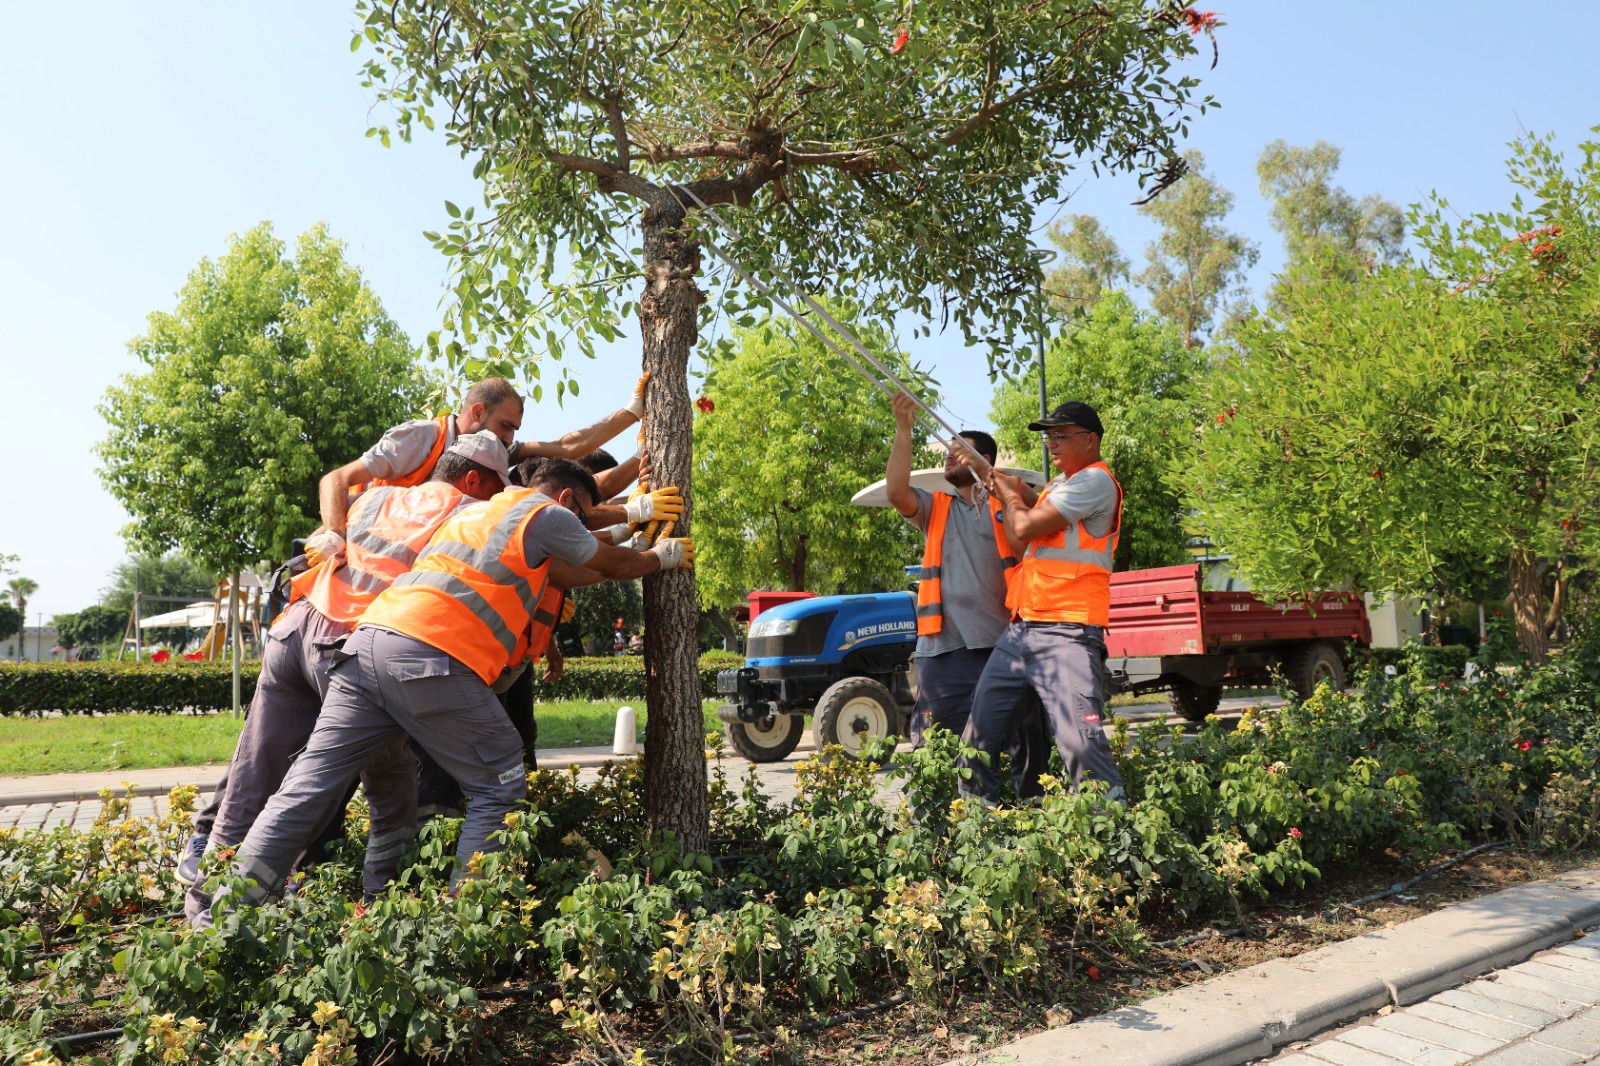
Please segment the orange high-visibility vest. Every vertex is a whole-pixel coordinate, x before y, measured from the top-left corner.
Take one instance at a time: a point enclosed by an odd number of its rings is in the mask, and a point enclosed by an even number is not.
[[[291,601],[305,596],[327,619],[354,625],[377,596],[402,574],[408,571],[442,524],[457,511],[475,502],[449,483],[431,481],[412,487],[384,486],[368,490],[357,499],[349,513],[343,562],[329,558],[291,580]]]
[[[918,636],[939,634],[943,627],[942,578],[942,554],[944,535],[953,497],[943,492],[934,492],[919,580],[916,614]],[[1011,570],[1019,562],[1011,552],[1001,521],[1001,506],[997,498],[989,496],[988,509],[995,526],[994,533],[996,547],[1010,587]]]
[[[418,468],[401,477],[372,479],[369,486],[388,486],[411,487],[420,485],[428,481],[436,464],[444,452],[449,434],[448,420],[454,417],[450,412],[433,420],[438,428],[438,436],[428,456]]]
[[[383,626],[433,646],[467,665],[487,684],[492,684],[504,669],[520,664],[527,656],[530,628],[546,586],[549,559],[535,567],[528,564],[522,552],[526,524],[553,500],[527,488],[509,488],[479,507],[467,508],[444,522],[409,572],[399,577],[372,603],[361,620],[364,625]]]
[[[1097,462],[1083,469],[1099,469],[1110,475],[1117,490],[1117,514],[1112,532],[1107,537],[1092,537],[1080,523],[1069,522],[1065,527],[1028,545],[1007,597],[1007,605],[1016,617],[1035,622],[1068,622],[1105,627],[1109,624],[1110,584],[1114,555],[1120,534],[1123,491],[1104,462]]]
[[[537,659],[544,655],[548,648],[553,634],[553,630],[560,618],[565,591],[552,585],[547,586],[533,615],[528,644],[528,650],[530,658]]]

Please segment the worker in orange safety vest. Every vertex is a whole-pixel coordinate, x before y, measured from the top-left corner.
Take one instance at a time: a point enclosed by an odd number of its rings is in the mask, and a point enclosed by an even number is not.
[[[927,729],[934,726],[962,736],[970,716],[976,685],[1010,617],[1005,603],[1009,577],[1019,561],[1003,532],[1001,506],[994,496],[983,497],[973,471],[956,457],[961,448],[953,443],[946,453],[944,476],[954,493],[925,491],[910,485],[912,438],[917,403],[911,396],[900,392],[890,401],[897,425],[886,470],[886,492],[891,505],[926,536],[915,607],[918,638],[914,652],[918,695],[910,727],[913,747],[922,747]],[[1008,740],[1012,774],[1019,798],[1042,795],[1039,779],[1049,759],[1041,714],[1021,716],[1016,734]],[[991,434],[970,429],[959,434],[992,465],[998,448]]]
[[[990,468],[987,485],[1001,503],[1006,537],[1021,558],[1005,601],[1011,618],[977,685],[965,739],[992,762],[1020,718],[1030,713],[1034,700],[1041,702],[1074,788],[1087,777],[1105,782],[1111,799],[1123,799],[1123,785],[1104,732],[1107,681],[1105,632],[1109,621],[1111,572],[1121,526],[1122,489],[1099,454],[1105,428],[1090,404],[1067,401],[1027,428],[1043,433],[1053,464],[1060,472],[1037,498],[1018,478]],[[971,760],[972,773],[961,787],[989,803],[999,800],[1000,777],[984,760]]]

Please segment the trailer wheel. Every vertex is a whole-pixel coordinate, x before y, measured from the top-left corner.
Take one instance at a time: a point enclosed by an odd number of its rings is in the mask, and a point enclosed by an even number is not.
[[[752,723],[738,722],[727,723],[726,731],[729,741],[737,752],[754,763],[776,762],[785,759],[797,746],[804,732],[804,716],[796,714],[774,714]]]
[[[1318,685],[1325,681],[1337,692],[1345,686],[1345,674],[1342,657],[1338,648],[1329,642],[1318,642],[1300,650],[1285,660],[1284,667],[1285,677],[1302,699],[1309,698],[1315,691]]]
[[[897,734],[900,715],[896,702],[888,689],[876,680],[860,676],[842,679],[828,688],[819,700],[813,712],[813,730],[818,750],[829,744],[839,745],[850,758],[858,758],[863,747],[869,741]]]
[[[1171,705],[1174,712],[1187,721],[1199,723],[1217,711],[1222,696],[1223,688],[1222,684],[1200,685],[1191,682],[1181,681],[1173,684],[1171,691]]]

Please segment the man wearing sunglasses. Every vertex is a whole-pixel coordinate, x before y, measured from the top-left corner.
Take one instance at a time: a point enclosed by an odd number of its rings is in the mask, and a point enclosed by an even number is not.
[[[1000,780],[992,764],[1036,699],[1043,704],[1065,766],[1075,787],[1087,776],[1107,783],[1111,799],[1123,799],[1123,786],[1102,726],[1106,703],[1105,632],[1109,620],[1111,571],[1121,523],[1122,490],[1099,454],[1104,427],[1091,405],[1076,401],[1064,403],[1027,428],[1043,433],[1054,466],[1061,472],[1038,498],[1019,479],[990,468],[986,485],[1001,502],[1005,535],[1020,559],[1005,600],[1011,619],[979,677],[965,739],[990,759],[991,766],[974,759],[971,778],[961,786],[989,803],[999,800]]]

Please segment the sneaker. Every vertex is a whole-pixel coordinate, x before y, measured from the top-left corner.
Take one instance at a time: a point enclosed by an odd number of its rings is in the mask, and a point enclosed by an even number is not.
[[[198,880],[201,864],[209,842],[209,834],[195,833],[190,837],[176,866],[175,879],[181,884],[192,885]]]

